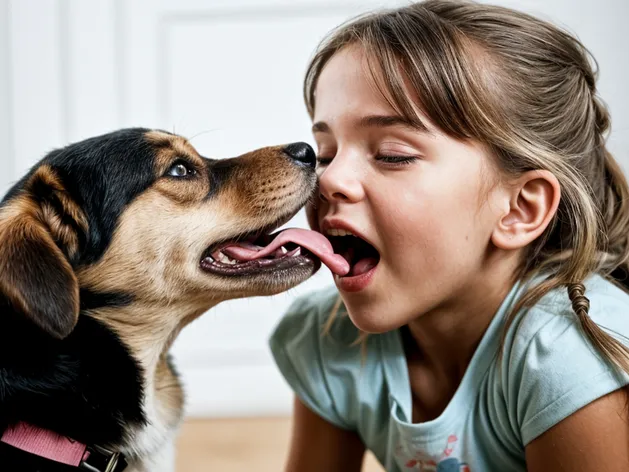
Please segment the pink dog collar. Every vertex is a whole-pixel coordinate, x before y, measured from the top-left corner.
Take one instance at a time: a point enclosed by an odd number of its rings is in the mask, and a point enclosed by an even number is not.
[[[90,448],[84,444],[46,429],[21,422],[16,425],[5,430],[0,438],[1,442],[20,450],[50,460],[92,472],[118,472],[124,470],[127,464],[124,458],[119,454],[99,448]]]
[[[25,423],[19,423],[12,428],[8,428],[3,434],[0,441],[16,448],[47,459],[76,467],[78,467],[84,459],[87,459],[87,446],[71,439],[50,431]]]

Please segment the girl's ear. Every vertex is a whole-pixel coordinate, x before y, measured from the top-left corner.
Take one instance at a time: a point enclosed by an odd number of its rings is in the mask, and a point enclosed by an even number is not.
[[[558,180],[551,172],[543,170],[525,172],[509,186],[510,190],[507,194],[505,204],[506,210],[498,222],[491,236],[491,240],[496,247],[507,250],[519,249],[525,247],[542,235],[556,214],[560,199],[561,191]]]

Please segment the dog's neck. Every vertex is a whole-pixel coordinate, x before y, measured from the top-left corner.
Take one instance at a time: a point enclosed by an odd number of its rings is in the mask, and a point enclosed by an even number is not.
[[[145,304],[141,307],[134,303],[122,307],[96,308],[82,312],[74,330],[65,340],[57,341],[42,333],[8,307],[0,310],[0,381],[12,387],[4,395],[0,391],[0,431],[20,420],[49,429],[87,444],[116,447],[131,457],[144,457],[159,449],[181,420],[183,405],[183,394],[176,376],[169,363],[168,350],[183,327],[208,309],[207,305],[185,310],[181,307]],[[25,344],[21,341],[28,338],[32,343]]]
[[[64,340],[56,340],[35,327],[18,313],[14,313],[10,308],[0,311],[0,382],[8,386],[4,392],[0,391],[0,432],[9,425],[24,422],[48,429],[86,444],[106,446],[122,444],[125,440],[127,425],[142,425],[146,423],[141,404],[144,392],[139,370],[139,365],[115,333],[101,322],[88,316],[81,316],[72,333]]]
[[[142,409],[146,417],[146,424],[136,429],[130,436],[134,438],[132,442],[126,444],[121,452],[131,456],[141,457],[156,453],[158,448],[169,440],[175,428],[181,421],[183,413],[183,394],[169,361],[168,352],[181,330],[189,323],[208,310],[207,304],[195,307],[170,305],[166,310],[163,304],[143,303],[134,303],[125,307],[95,310],[89,314],[114,332],[129,351],[142,370],[142,382],[144,393],[142,401]]]
[[[143,369],[146,375],[150,377],[154,375],[158,365],[166,355],[182,329],[212,307],[207,304],[175,304],[167,306],[163,303],[141,302],[135,302],[124,307],[108,308],[103,308],[91,311],[87,314],[95,318],[112,330],[120,339]]]

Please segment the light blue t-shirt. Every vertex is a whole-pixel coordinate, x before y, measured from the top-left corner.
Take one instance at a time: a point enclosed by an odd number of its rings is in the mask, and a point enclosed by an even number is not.
[[[367,448],[372,451],[387,471],[490,472],[526,471],[524,447],[542,433],[588,403],[629,383],[629,377],[616,371],[598,355],[581,330],[565,289],[551,292],[532,308],[518,314],[508,329],[502,357],[498,353],[506,315],[525,288],[517,283],[502,304],[483,337],[454,396],[438,418],[422,423],[412,424],[412,404],[407,366],[399,330],[367,337],[366,349],[355,343],[358,333],[342,306],[329,334],[323,335],[322,329],[338,297],[335,287],[308,295],[295,301],[272,334],[270,345],[278,367],[293,390],[310,409],[340,428],[356,431]],[[600,276],[592,276],[586,283],[586,295],[590,300],[590,317],[608,332],[625,343],[629,335],[629,295]]]

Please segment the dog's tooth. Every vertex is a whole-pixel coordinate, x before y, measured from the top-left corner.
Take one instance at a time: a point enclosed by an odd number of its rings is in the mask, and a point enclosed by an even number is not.
[[[228,257],[228,263],[233,264],[237,264],[238,262],[238,261],[232,258]]]
[[[286,248],[283,246],[281,246],[281,249],[280,247],[282,254],[286,254],[288,252]]]
[[[299,246],[299,249],[298,247],[293,255],[293,257],[296,257],[301,255],[301,249]]]
[[[219,252],[218,255],[218,260],[223,263],[230,263],[229,260],[230,259],[228,256],[221,252]]]

